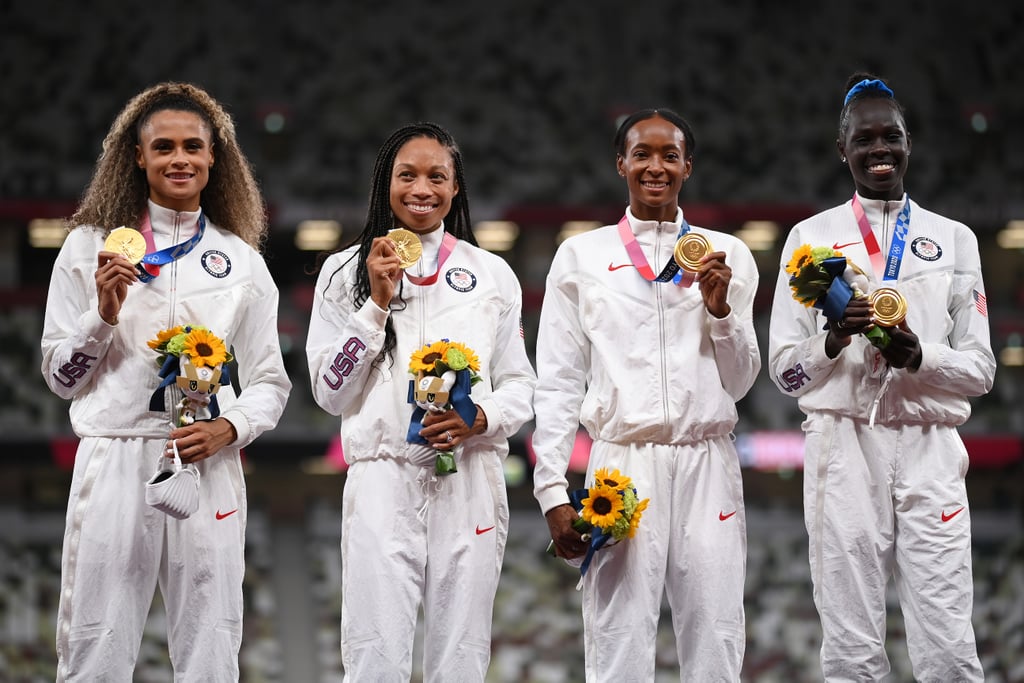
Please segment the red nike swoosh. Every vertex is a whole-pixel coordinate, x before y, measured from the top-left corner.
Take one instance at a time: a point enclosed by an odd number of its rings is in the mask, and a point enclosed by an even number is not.
[[[947,515],[944,511],[941,515],[941,522],[947,522],[955,517],[965,509],[962,505],[960,508],[953,512]]]
[[[631,267],[634,265],[631,263],[616,265],[610,262],[608,266],[608,270],[609,272],[624,268]]]
[[[215,515],[217,520],[221,520],[237,512],[237,508],[225,513],[222,513],[218,510]]]
[[[833,250],[839,250],[848,246],[854,245],[859,243],[859,241],[855,241],[853,242],[846,243],[844,244],[840,244],[842,245],[835,243],[833,245]]]
[[[735,509],[733,512],[726,514],[724,512],[720,512],[719,517],[720,521],[725,521],[727,520],[736,514],[736,513]]]
[[[478,525],[475,530],[477,535],[481,535],[495,528],[496,527],[492,526],[481,529]]]

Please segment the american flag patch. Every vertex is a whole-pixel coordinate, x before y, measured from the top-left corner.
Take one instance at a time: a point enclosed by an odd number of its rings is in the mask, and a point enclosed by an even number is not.
[[[519,322],[519,333],[521,338],[525,338],[523,319],[520,315]]]
[[[984,293],[980,292],[977,290],[973,290],[972,293],[976,310],[986,318],[988,314],[987,309],[987,299]]]

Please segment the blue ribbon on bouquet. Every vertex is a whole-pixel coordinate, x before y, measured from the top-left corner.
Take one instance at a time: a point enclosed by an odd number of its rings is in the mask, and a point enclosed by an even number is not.
[[[594,555],[596,551],[603,547],[613,536],[610,532],[606,532],[595,526],[590,532],[591,537],[588,545],[587,552],[580,566],[581,580],[588,570]],[[569,497],[571,504],[578,514],[582,511],[583,505],[582,501],[589,496],[589,490],[586,488],[574,490]]]
[[[815,301],[813,306],[823,311],[828,319],[832,321],[842,320],[847,305],[854,295],[852,287],[841,277],[847,266],[846,257],[838,256],[823,260],[821,266],[832,278],[831,284],[825,294]]]
[[[175,383],[177,378],[180,374],[180,358],[169,353],[157,375],[163,379],[152,395],[149,406],[149,411],[160,412],[165,409],[164,401],[165,391],[168,386]],[[209,405],[211,419],[216,419],[220,414],[216,394],[211,394]],[[230,374],[229,367],[226,363],[222,365],[219,383],[222,387],[230,384]]]
[[[471,382],[471,375],[468,369],[456,371],[456,380],[449,392],[449,403],[467,425],[471,427],[475,421],[477,413],[477,407],[470,398]],[[412,415],[407,434],[406,441],[410,443],[429,444],[419,433],[423,428],[422,422],[427,410],[415,405]],[[415,404],[415,380],[409,380],[407,403]]]

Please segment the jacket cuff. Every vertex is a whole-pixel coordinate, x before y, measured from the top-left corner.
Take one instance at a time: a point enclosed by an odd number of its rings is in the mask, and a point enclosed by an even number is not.
[[[83,315],[81,319],[83,330],[88,339],[102,342],[106,341],[112,337],[117,325],[111,325],[102,319],[97,310],[93,309],[89,309]]]
[[[241,448],[248,445],[251,440],[251,429],[247,419],[243,413],[236,409],[230,409],[221,413],[220,417],[229,421],[235,429],[238,438],[230,446]]]
[[[552,486],[535,492],[535,496],[540,506],[542,513],[546,515],[548,511],[556,507],[570,503],[568,493],[564,487],[558,486]]]

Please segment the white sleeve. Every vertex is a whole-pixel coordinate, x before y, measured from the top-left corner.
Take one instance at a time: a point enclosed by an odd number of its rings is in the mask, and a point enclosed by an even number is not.
[[[324,262],[316,286],[306,346],[307,361],[314,399],[321,408],[332,415],[340,415],[361,398],[375,359],[383,348],[385,337],[385,325],[390,313],[381,309],[369,298],[358,310],[354,309],[347,279],[353,271],[343,265],[342,258],[349,254],[335,254]]]
[[[566,473],[579,424],[580,411],[585,394],[590,357],[590,342],[580,324],[578,290],[578,284],[571,275],[576,269],[565,263],[572,258],[564,242],[554,257],[547,279],[541,313],[537,344],[538,383],[535,398],[536,428],[533,438],[533,448],[536,458],[534,473],[534,494],[543,512],[569,502]]]
[[[946,390],[968,396],[980,396],[991,390],[996,369],[996,361],[991,348],[990,333],[980,259],[976,236],[965,226],[957,241],[957,259],[953,284],[952,300],[948,304],[948,311],[953,324],[946,343],[921,343],[922,361],[916,375],[923,381]]]
[[[768,362],[772,380],[780,390],[794,397],[798,397],[825,383],[831,375],[843,353],[830,360],[825,352],[825,340],[828,332],[820,328],[819,318],[813,308],[809,308],[794,299],[789,284],[789,277],[784,267],[797,245],[801,243],[797,230],[793,229],[784,246],[775,289],[770,321]]]
[[[45,311],[41,347],[42,357],[41,370],[48,387],[61,398],[70,399],[90,386],[98,365],[110,349],[114,327],[101,320],[95,304],[96,299],[94,275],[96,265],[90,270],[75,265],[75,256],[80,253],[92,253],[92,249],[83,233],[84,227],[71,231],[57,257],[52,271]]]
[[[729,287],[728,298],[731,310],[722,320],[708,313],[710,337],[713,345],[719,373],[724,388],[734,401],[741,400],[753,385],[761,366],[761,359],[753,323],[753,303],[758,284],[758,272],[752,255],[745,245],[739,244],[730,256],[733,262],[729,264],[733,272]]]
[[[492,392],[476,403],[487,417],[487,435],[499,434],[507,439],[516,433],[520,427],[533,417],[533,401],[536,376],[526,351],[521,322],[522,298],[521,289],[513,273],[509,268],[503,290],[507,304],[500,317],[495,335],[494,355],[491,360],[489,372]]]
[[[279,293],[263,259],[254,253],[253,258],[254,288],[249,297],[232,345],[236,356],[241,392],[235,401],[221,415],[235,426],[238,437],[233,445],[245,447],[263,433],[275,427],[283,413],[292,384],[285,371],[278,334],[278,313]]]

